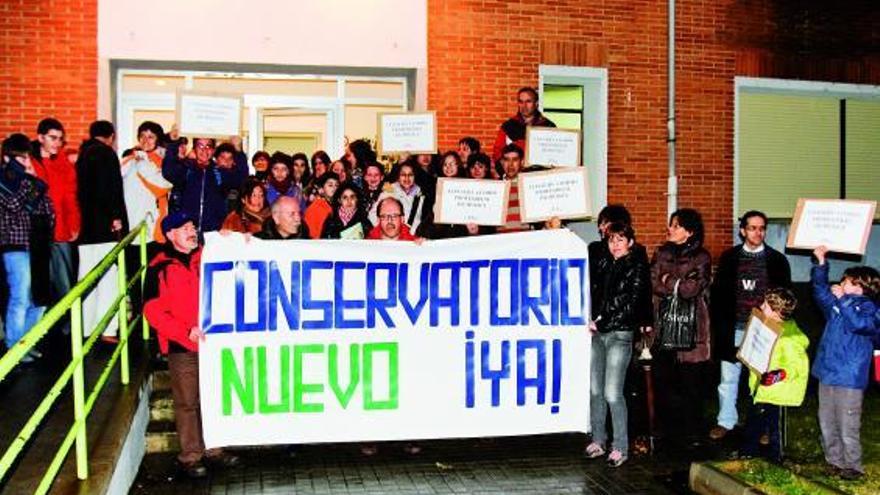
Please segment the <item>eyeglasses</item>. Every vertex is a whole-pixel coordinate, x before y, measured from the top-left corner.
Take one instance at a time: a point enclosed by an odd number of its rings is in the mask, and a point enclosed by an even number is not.
[[[389,214],[379,215],[378,218],[383,221],[392,221],[397,220],[397,219],[402,217],[403,215],[399,213],[395,213],[393,214]]]
[[[199,143],[194,146],[196,150],[197,149],[203,150],[212,149],[215,147],[208,143]]]

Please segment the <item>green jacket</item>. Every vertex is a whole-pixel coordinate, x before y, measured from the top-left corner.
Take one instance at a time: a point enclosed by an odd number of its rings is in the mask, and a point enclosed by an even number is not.
[[[787,320],[782,323],[783,332],[777,342],[770,360],[769,370],[784,369],[786,374],[785,379],[770,386],[760,386],[760,375],[753,371],[750,373],[749,384],[755,403],[765,403],[783,406],[800,406],[804,399],[809,375],[809,359],[806,351],[809,345],[809,340],[793,320]]]

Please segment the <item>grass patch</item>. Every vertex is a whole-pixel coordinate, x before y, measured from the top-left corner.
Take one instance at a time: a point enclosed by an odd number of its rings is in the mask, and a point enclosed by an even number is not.
[[[784,467],[771,464],[761,459],[752,459],[740,461],[731,461],[714,464],[715,466],[725,472],[770,495],[810,495],[835,492],[813,481],[795,474]]]
[[[720,469],[770,494],[796,495],[816,493],[825,486],[855,495],[880,495],[880,413],[880,398],[874,386],[866,391],[863,407],[861,437],[863,460],[866,476],[857,481],[847,481],[837,477],[830,477],[825,474],[825,464],[818,421],[818,399],[816,393],[810,393],[801,407],[788,409],[788,440],[785,455],[786,461],[782,467],[759,460],[721,462],[715,465]],[[810,485],[812,481],[819,485]]]

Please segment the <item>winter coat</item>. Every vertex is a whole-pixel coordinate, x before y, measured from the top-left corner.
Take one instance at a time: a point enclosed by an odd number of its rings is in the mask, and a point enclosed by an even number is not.
[[[711,287],[710,310],[715,357],[727,361],[736,362],[735,330],[737,305],[736,298],[740,254],[743,248],[741,244],[727,250],[721,255],[715,277]],[[789,263],[785,255],[765,244],[765,251],[767,271],[767,288],[791,287],[791,275]]]
[[[320,239],[322,236],[322,230],[326,220],[332,215],[333,209],[329,202],[322,197],[319,197],[306,209],[303,215],[303,224],[307,225],[312,239]]]
[[[416,239],[412,234],[409,228],[406,224],[401,225],[399,236],[394,240],[401,241],[412,241]],[[388,239],[383,239],[382,234],[381,225],[376,225],[370,231],[365,239],[374,240],[390,240]]]
[[[809,359],[807,353],[809,339],[799,328],[794,320],[787,320],[782,323],[782,332],[775,345],[770,361],[768,371],[781,369],[785,371],[785,378],[781,381],[769,386],[759,385],[760,375],[754,371],[750,371],[749,384],[755,403],[763,403],[793,407],[800,406],[804,398],[809,377]]]
[[[173,248],[170,243],[166,243],[163,250],[152,259],[147,277],[148,283],[155,287],[145,287],[145,300],[144,313],[149,323],[157,331],[160,350],[164,355],[169,352],[170,343],[192,352],[198,352],[198,342],[192,342],[189,338],[190,330],[198,325],[200,260],[202,252],[201,246],[190,254],[180,253]]]
[[[326,239],[341,239],[344,231],[348,235],[355,235],[355,237],[361,239],[365,238],[372,228],[372,225],[367,218],[367,212],[358,207],[354,215],[348,223],[343,223],[336,210],[325,220],[322,230],[321,238]],[[357,236],[355,230],[348,231],[353,228],[356,230],[359,226],[361,235]]]
[[[81,228],[81,218],[77,194],[77,176],[75,167],[68,159],[66,153],[62,152],[52,157],[41,157],[38,143],[34,145],[35,150],[32,156],[32,160],[37,176],[48,185],[48,194],[55,212],[54,242],[72,242],[78,238]]]
[[[597,277],[591,280],[591,290],[597,305],[593,312],[597,328],[600,333],[615,331],[626,331],[633,332],[640,326],[642,309],[645,305],[643,299],[649,294],[645,289],[650,287],[650,275],[647,262],[639,253],[631,252],[617,260],[610,256],[598,259]]]
[[[588,246],[588,254],[591,284],[593,280],[599,280],[598,269],[603,260],[612,258],[608,249],[607,240],[604,239],[591,242]],[[650,282],[644,286],[644,293],[640,299],[642,305],[639,309],[639,327],[652,327],[654,322],[653,305],[652,296],[653,292]],[[646,247],[635,241],[631,249],[631,253],[642,261],[646,267],[650,267]],[[591,291],[591,310],[593,319],[597,318],[600,305],[598,300],[596,291]]]
[[[120,162],[113,148],[96,139],[90,139],[82,144],[76,165],[77,175],[77,193],[82,222],[79,240],[81,244],[92,244],[117,241],[120,234],[124,236],[128,232],[129,226],[124,196]],[[123,230],[114,233],[111,228],[114,220],[121,220]]]
[[[546,118],[543,114],[537,111],[530,124],[526,124],[524,118],[518,113],[510,118],[501,125],[497,133],[493,144],[492,157],[493,161],[496,162],[501,159],[501,152],[506,145],[513,143],[518,145],[521,149],[525,149],[526,126],[556,127],[555,123]]]
[[[231,211],[223,222],[222,229],[229,230],[234,232],[255,234],[261,231],[265,220],[271,216],[268,208],[264,208],[261,212],[255,214],[242,207],[242,211]]]
[[[54,219],[54,213],[51,202],[47,194],[47,186],[43,181],[26,173],[16,160],[0,166],[0,248],[5,251],[12,250],[28,250],[31,244],[35,217],[40,216],[44,218],[51,230]]]
[[[827,321],[818,347],[811,373],[821,384],[856,389],[865,389],[869,381],[869,370],[873,352],[873,339],[878,336],[877,305],[868,296],[846,295],[838,299],[832,294],[828,279],[829,265],[827,261],[824,265],[817,265],[812,268],[811,277],[814,298]]]
[[[246,155],[239,152],[234,155],[235,163],[231,169],[225,169],[218,167],[212,162],[204,168],[198,166],[194,160],[178,158],[178,146],[172,144],[166,151],[162,167],[163,177],[173,184],[176,200],[170,208],[175,211],[182,211],[197,221],[199,232],[207,232],[219,230],[227,214],[227,194],[232,189],[238,189],[246,177],[248,171]]]
[[[655,307],[659,307],[659,299],[673,294],[676,282],[679,283],[678,292],[681,297],[687,300],[696,299],[697,328],[695,349],[677,352],[678,361],[686,363],[697,363],[709,360],[711,351],[710,323],[707,300],[711,274],[711,255],[700,244],[690,241],[682,245],[678,245],[668,242],[660,246],[655,252],[651,265],[651,278],[655,299]],[[663,274],[669,274],[663,282]]]
[[[307,239],[310,239],[309,230],[307,224],[303,223],[300,225],[300,229],[298,233],[292,236],[286,237],[282,236],[278,230],[274,220],[270,215],[263,223],[262,230],[253,235],[259,239],[270,240]]]

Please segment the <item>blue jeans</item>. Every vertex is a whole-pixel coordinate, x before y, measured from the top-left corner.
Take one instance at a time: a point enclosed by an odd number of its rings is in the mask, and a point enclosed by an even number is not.
[[[742,372],[742,364],[738,361],[732,362],[721,360],[721,375],[720,382],[718,386],[719,410],[716,423],[728,430],[732,430],[738,422],[738,413],[736,404],[738,396],[740,379]],[[734,343],[736,347],[740,347],[744,334],[744,324],[737,323],[735,329]]]
[[[591,376],[590,387],[591,391],[590,414],[592,441],[604,447],[608,436],[606,426],[607,408],[611,411],[613,435],[612,449],[620,451],[624,456],[628,455],[627,408],[623,393],[626,374],[632,351],[633,332],[625,331],[614,331],[606,333],[600,333],[592,335]]]
[[[6,269],[9,294],[5,323],[6,327],[5,342],[7,349],[11,347],[23,337],[26,333],[40,318],[46,307],[36,307],[33,302],[31,290],[31,277],[30,256],[27,251],[13,251],[3,253],[3,261]]]

